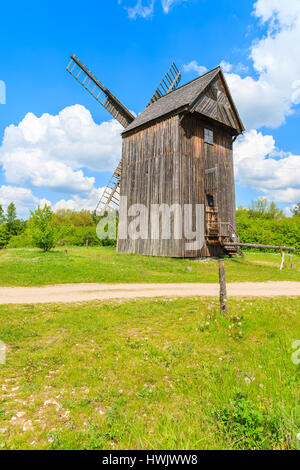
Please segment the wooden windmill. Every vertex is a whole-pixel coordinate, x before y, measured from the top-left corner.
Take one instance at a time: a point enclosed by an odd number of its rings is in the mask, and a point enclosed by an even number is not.
[[[173,207],[174,203],[182,207],[186,205],[200,205],[204,207],[205,217],[205,241],[202,247],[196,250],[191,250],[183,237],[179,239],[174,236],[182,221],[172,220],[172,230],[171,238],[165,239],[160,222],[155,237],[125,238],[119,234],[117,249],[119,253],[137,253],[153,256],[188,257],[193,258],[219,256],[224,254],[236,252],[239,240],[236,232],[234,172],[232,147],[235,139],[245,130],[232,97],[220,66],[198,78],[178,88],[181,76],[177,67],[173,64],[143,112],[135,117],[96,78],[75,56],[71,56],[71,61],[67,69],[124,127],[122,153],[122,159],[102,197],[98,206],[102,215],[110,204],[118,207],[120,195],[127,198],[127,208],[139,204],[151,209],[153,205]],[[127,209],[120,204],[120,220],[129,219]]]
[[[66,70],[114,117],[125,129],[135,120],[135,116],[117,99],[75,55],[71,55],[71,59]],[[109,206],[116,209],[119,209],[120,188],[122,168],[122,159],[113,174],[101,197],[95,210],[97,214],[101,216],[105,214]],[[153,95],[147,106],[155,102],[178,87],[181,79],[181,73],[173,62],[171,67],[163,78],[160,84]]]
[[[159,222],[155,237],[118,239],[118,253],[137,253],[155,256],[163,256],[197,258],[221,256],[225,253],[231,254],[237,251],[238,236],[236,230],[235,186],[233,160],[233,141],[245,130],[221,69],[217,67],[198,78],[180,87],[151,104],[126,128],[122,135],[123,141],[121,196],[127,196],[127,206],[131,207],[136,204],[142,204],[149,208],[155,205],[172,207],[175,203],[181,207],[202,205],[204,212],[205,241],[201,249],[190,249],[185,237],[177,238],[175,233],[183,233],[182,220],[173,220],[173,229],[171,238],[165,239],[162,227],[163,220]],[[127,215],[120,207],[120,222]],[[193,214],[193,226],[195,226],[195,214]]]

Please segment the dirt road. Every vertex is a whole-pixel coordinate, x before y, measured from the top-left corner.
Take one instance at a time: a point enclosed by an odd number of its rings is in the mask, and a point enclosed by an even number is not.
[[[219,291],[219,284],[199,283],[182,283],[178,284],[67,284],[42,287],[0,287],[0,304],[24,304],[47,303],[66,303],[84,301],[114,299],[129,299],[141,297],[175,297],[198,296],[217,296]],[[258,297],[300,296],[300,282],[269,282],[261,283],[245,282],[243,283],[234,283],[228,284],[228,296],[239,297],[239,296]]]

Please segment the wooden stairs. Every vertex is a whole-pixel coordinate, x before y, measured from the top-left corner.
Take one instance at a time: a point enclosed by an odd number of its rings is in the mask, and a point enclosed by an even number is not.
[[[206,236],[206,241],[207,245],[212,246],[218,246],[222,248],[225,255],[232,256],[236,255],[240,251],[238,247],[232,245],[232,243],[241,242],[236,231],[230,222],[220,222],[219,219],[218,207],[211,207],[207,206],[205,212]]]

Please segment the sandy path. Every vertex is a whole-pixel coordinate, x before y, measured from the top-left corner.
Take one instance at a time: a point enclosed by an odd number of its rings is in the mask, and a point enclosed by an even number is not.
[[[72,302],[96,300],[114,299],[119,298],[128,299],[142,297],[174,297],[197,296],[217,296],[219,291],[219,284],[199,283],[159,284],[94,284],[71,284],[57,285],[42,287],[0,287],[0,304],[20,304]],[[242,283],[234,283],[228,284],[228,296],[274,297],[283,296],[300,296],[300,282],[246,282]]]

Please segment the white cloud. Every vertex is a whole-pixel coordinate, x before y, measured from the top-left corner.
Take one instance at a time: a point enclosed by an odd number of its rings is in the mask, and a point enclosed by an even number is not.
[[[132,7],[124,6],[128,13],[129,18],[135,19],[138,17],[147,18],[152,16],[154,12],[155,0],[138,0],[137,1],[136,5]],[[188,1],[186,0],[161,0],[162,8],[165,14],[168,14],[171,8],[175,3],[180,3]],[[123,0],[118,0],[118,3],[121,4]]]
[[[249,129],[263,127],[275,128],[284,123],[286,118],[293,113],[295,105],[300,104],[300,57],[298,52],[300,40],[300,0],[290,0],[285,2],[281,0],[258,0],[254,6],[254,14],[263,24],[267,25],[267,34],[258,40],[251,46],[249,58],[251,59],[257,78],[249,76],[243,77],[239,74],[247,72],[247,68],[241,64],[233,65],[225,61],[221,63],[234,99],[237,105],[245,125]],[[193,61],[193,70],[200,74],[203,70],[197,71],[198,63]]]
[[[56,116],[47,114],[37,117],[33,113],[28,113],[18,126],[11,125],[5,129],[3,142],[0,148],[0,160],[8,183],[17,184],[29,183],[35,187],[45,187],[59,192],[80,193],[89,193],[94,187],[95,178],[85,176],[82,169],[86,168],[96,171],[113,171],[121,157],[121,139],[120,134],[124,128],[114,120],[97,125],[89,112],[84,106],[76,105],[64,109]]]
[[[54,212],[60,209],[69,209],[79,211],[83,209],[91,211],[94,211],[105,188],[94,188],[87,194],[85,196],[75,195],[71,198],[67,200],[62,199],[55,203],[54,203],[44,198],[40,199],[34,195],[30,189],[15,186],[4,185],[0,187],[0,203],[5,210],[12,201],[16,205],[18,217],[19,216],[23,218],[28,218],[30,210],[35,210],[38,206],[43,208],[46,205],[50,206]]]
[[[250,127],[278,127],[284,123],[286,117],[293,113],[294,106],[300,103],[300,62],[296,44],[300,43],[300,0],[291,0],[284,2],[280,0],[258,0],[255,4],[254,14],[264,23],[268,25],[268,31],[266,36],[252,46],[250,55],[254,68],[258,74],[258,80],[251,77],[241,78],[238,74],[230,73],[225,74],[246,126]],[[252,187],[277,202],[294,203],[300,200],[300,156],[279,151],[276,147],[274,138],[252,129],[236,142],[234,152],[237,177],[241,184]]]
[[[297,47],[300,42],[300,0],[290,0],[286,2],[279,0],[258,0],[254,5],[254,14],[267,28],[267,34],[251,45],[249,58],[251,59],[256,76],[240,76],[247,73],[247,68],[241,64],[235,65],[223,60],[221,64],[231,91],[245,125],[250,130],[235,143],[234,152],[237,179],[242,185],[252,187],[266,196],[278,202],[294,203],[300,201],[300,156],[280,151],[276,147],[274,138],[270,135],[264,135],[256,130],[263,127],[275,128],[280,126],[284,123],[286,118],[294,112],[295,108],[300,102],[300,58]],[[185,71],[194,70],[200,75],[204,72],[195,60],[183,68]]]
[[[170,10],[171,7],[176,3],[182,2],[187,0],[161,0],[162,6],[164,13],[168,14]]]
[[[232,71],[233,65],[230,63],[223,60],[224,61],[221,61],[220,65],[223,71],[224,72],[228,73]]]
[[[0,105],[2,104],[6,104],[6,86],[4,81],[0,80]]]
[[[95,188],[85,197],[81,197],[78,195],[74,195],[73,199],[65,200],[63,199],[52,205],[52,210],[55,211],[62,209],[69,209],[79,211],[83,209],[91,211],[94,211],[105,188]]]
[[[5,210],[11,202],[14,202],[16,206],[18,215],[22,217],[28,217],[28,211],[33,209],[39,205],[44,206],[42,205],[48,204],[49,206],[50,203],[44,199],[40,200],[39,198],[35,197],[30,189],[19,187],[14,186],[2,185],[0,188],[0,203]]]
[[[249,70],[249,68],[240,62],[237,64],[232,64],[228,62],[223,60],[224,61],[221,61],[220,65],[223,71],[223,72],[227,73],[231,72],[240,73],[247,73]]]
[[[290,26],[294,21],[300,13],[300,4],[299,0],[290,0],[286,1],[280,0],[258,0],[254,6],[255,15],[261,18],[263,22],[268,22],[266,21],[272,20],[273,24],[278,20],[282,26]]]
[[[264,135],[260,132],[253,130],[238,139],[234,146],[234,156],[236,177],[240,184],[245,186],[249,186],[264,194],[268,198],[278,202],[293,203],[300,201],[300,155],[293,155],[289,153],[282,152],[277,149],[274,138],[270,135]]]
[[[131,8],[127,8],[129,18],[135,19],[135,18],[139,16],[143,18],[146,18],[153,15],[154,7],[155,0],[152,0],[146,5],[143,4],[143,0],[138,0],[136,5],[135,6]]]
[[[300,102],[300,63],[297,44],[300,44],[300,0],[291,0],[284,2],[280,0],[259,0],[255,5],[254,13],[263,23],[268,25],[267,35],[251,46],[250,57],[253,62],[253,66],[258,75],[258,79],[247,77],[243,79],[235,74],[227,74],[226,76],[247,127],[251,128],[264,126],[271,127],[277,127],[284,123],[286,117],[293,113],[294,106]]]
[[[195,71],[198,75],[202,75],[206,73],[208,71],[207,67],[200,65],[199,65],[196,60],[192,61],[187,64],[183,65],[183,68],[184,72],[188,72]]]

